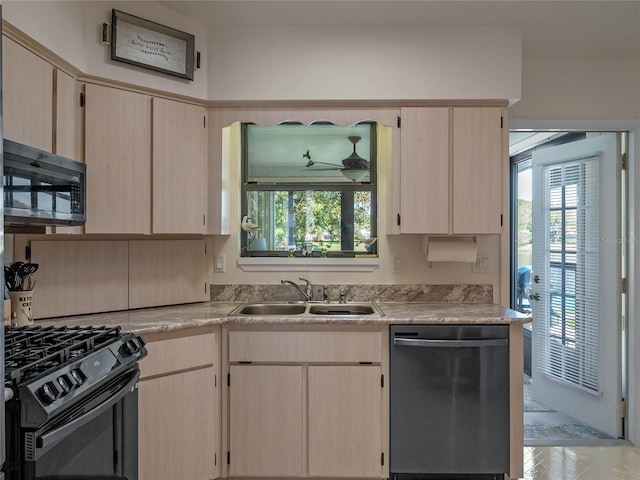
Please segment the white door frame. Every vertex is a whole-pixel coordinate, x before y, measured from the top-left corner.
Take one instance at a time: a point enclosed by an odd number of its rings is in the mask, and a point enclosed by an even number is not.
[[[569,120],[509,119],[509,130],[534,130],[543,131],[547,130],[570,131],[626,131],[630,132],[629,145],[628,174],[629,184],[628,192],[629,212],[629,234],[628,263],[629,267],[628,286],[628,337],[629,341],[628,362],[628,426],[627,439],[635,445],[640,445],[640,119]],[[510,286],[510,266],[509,257],[504,258],[503,249],[502,268],[502,298],[508,299]]]

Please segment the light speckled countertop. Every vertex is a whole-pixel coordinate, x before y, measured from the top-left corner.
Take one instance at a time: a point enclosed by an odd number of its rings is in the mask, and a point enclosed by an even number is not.
[[[235,308],[241,304],[237,302],[209,302],[203,303],[163,307],[37,320],[35,325],[78,326],[121,326],[124,331],[133,331],[139,334],[145,334],[222,324],[375,324],[409,323],[420,324],[494,324],[527,323],[531,321],[531,317],[501,306],[493,304],[422,303],[416,302],[393,302],[375,303],[385,315],[339,316],[306,315],[276,316],[226,316]]]

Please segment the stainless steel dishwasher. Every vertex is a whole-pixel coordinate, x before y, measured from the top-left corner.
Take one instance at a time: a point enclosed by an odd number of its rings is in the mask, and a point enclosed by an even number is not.
[[[390,325],[390,478],[399,480],[456,479],[502,479],[509,470],[509,327],[504,325]]]

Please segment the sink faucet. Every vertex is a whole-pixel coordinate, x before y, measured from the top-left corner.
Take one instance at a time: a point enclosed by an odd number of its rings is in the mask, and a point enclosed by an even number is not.
[[[281,284],[289,284],[295,287],[298,291],[304,295],[306,301],[311,301],[313,294],[312,286],[311,282],[307,279],[300,277],[299,276],[299,280],[306,282],[306,288],[304,289],[293,281],[287,280],[281,280]]]

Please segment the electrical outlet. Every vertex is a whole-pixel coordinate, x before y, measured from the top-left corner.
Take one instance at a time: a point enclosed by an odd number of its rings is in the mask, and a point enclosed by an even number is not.
[[[490,268],[490,260],[488,255],[483,254],[479,254],[476,259],[475,263],[472,266],[472,272],[477,273],[485,273],[489,272]]]

